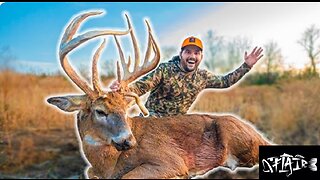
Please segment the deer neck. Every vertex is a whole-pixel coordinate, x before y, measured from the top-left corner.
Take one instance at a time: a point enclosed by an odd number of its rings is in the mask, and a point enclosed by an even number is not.
[[[94,170],[95,174],[101,177],[109,177],[111,176],[113,172],[118,159],[121,153],[122,152],[117,151],[113,146],[107,145],[109,146],[104,145],[98,146],[84,144],[83,147],[83,151],[87,159],[91,164]]]

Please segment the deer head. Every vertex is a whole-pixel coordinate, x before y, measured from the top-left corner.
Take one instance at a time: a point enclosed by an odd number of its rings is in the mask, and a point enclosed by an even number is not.
[[[137,143],[130,129],[130,120],[127,116],[126,111],[132,104],[132,96],[144,114],[147,114],[147,110],[141,103],[137,95],[127,91],[127,85],[139,77],[155,68],[159,62],[160,58],[160,53],[159,48],[154,39],[151,33],[151,29],[147,20],[146,22],[148,29],[148,45],[143,65],[139,67],[140,61],[140,51],[129,19],[127,15],[128,31],[112,31],[108,30],[102,31],[93,31],[87,32],[74,38],[73,37],[82,22],[88,17],[95,15],[101,14],[101,12],[88,12],[78,16],[73,19],[65,30],[64,34],[61,41],[59,52],[60,63],[63,69],[68,76],[85,94],[81,95],[54,97],[47,99],[48,103],[55,105],[60,109],[68,112],[79,111],[77,116],[78,120],[78,128],[81,140],[87,144],[94,145],[109,145],[115,147],[118,151],[130,149]],[[79,76],[69,63],[67,55],[74,49],[83,43],[89,40],[104,35],[113,35],[115,39],[119,52],[124,75],[122,79],[119,61],[117,63],[117,76],[122,88],[117,92],[107,92],[102,89],[99,82],[97,67],[97,63],[102,50],[105,45],[105,39],[94,54],[92,65],[92,82],[93,88]],[[133,44],[135,59],[134,71],[130,73],[129,68],[131,63],[130,56],[126,64],[123,53],[119,42],[116,36],[125,35],[130,33]],[[153,49],[154,57],[152,61],[148,61]]]

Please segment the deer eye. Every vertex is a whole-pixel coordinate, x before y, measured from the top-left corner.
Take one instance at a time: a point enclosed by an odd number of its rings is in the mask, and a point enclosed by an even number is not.
[[[107,114],[103,111],[98,109],[94,111],[97,112],[95,113],[99,116],[107,116]]]

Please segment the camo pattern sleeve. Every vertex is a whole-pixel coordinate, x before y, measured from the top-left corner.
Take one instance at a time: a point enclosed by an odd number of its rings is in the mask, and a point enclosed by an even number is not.
[[[163,75],[163,71],[164,65],[160,63],[159,67],[154,70],[148,74],[144,76],[140,79],[134,82],[129,85],[129,89],[130,91],[135,93],[139,96],[146,94],[148,92],[154,88],[162,81]]]
[[[246,73],[250,71],[251,68],[245,63],[243,63],[239,68],[232,72],[224,76],[219,76],[215,75],[208,71],[207,72],[207,81],[205,89],[206,88],[227,88],[231,86],[241,79]]]

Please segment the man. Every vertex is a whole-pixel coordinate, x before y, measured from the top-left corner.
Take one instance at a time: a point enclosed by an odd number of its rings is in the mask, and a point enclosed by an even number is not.
[[[146,103],[146,107],[149,111],[150,116],[158,117],[185,114],[196,99],[198,94],[204,89],[209,88],[227,88],[231,86],[241,79],[263,55],[261,55],[262,49],[255,47],[249,55],[245,51],[244,60],[245,62],[236,70],[224,76],[218,76],[206,70],[197,68],[199,65],[203,58],[203,46],[201,40],[192,36],[185,39],[182,44],[179,56],[175,56],[169,61],[165,63],[161,63],[157,68],[134,83],[130,84],[129,89],[140,96],[150,91],[151,91]],[[115,91],[119,89],[119,83],[115,81],[110,86],[111,90]]]

